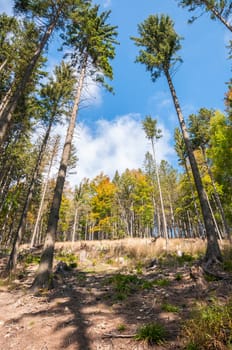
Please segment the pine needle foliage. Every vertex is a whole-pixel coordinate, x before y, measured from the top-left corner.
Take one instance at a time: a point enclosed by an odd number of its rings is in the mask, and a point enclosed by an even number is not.
[[[145,65],[147,70],[151,73],[152,80],[154,81],[161,76],[162,73],[168,71],[173,70],[177,63],[182,61],[181,57],[176,53],[180,50],[181,46],[180,42],[182,38],[175,32],[174,27],[174,22],[169,16],[162,14],[161,16],[155,15],[151,15],[142,23],[138,25],[138,32],[141,37],[131,37],[137,46],[142,48],[139,52],[139,54],[136,58],[136,62],[141,63]]]

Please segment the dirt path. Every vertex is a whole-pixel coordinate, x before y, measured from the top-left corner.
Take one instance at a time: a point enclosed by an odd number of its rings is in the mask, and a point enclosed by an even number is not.
[[[182,267],[166,267],[161,270],[157,267],[144,271],[136,277],[129,289],[117,290],[113,282],[120,271],[107,265],[102,265],[100,269],[81,267],[56,275],[56,285],[54,290],[35,296],[27,293],[27,288],[30,283],[33,274],[29,274],[10,291],[7,287],[0,287],[0,350],[58,350],[62,349],[73,350],[103,350],[120,349],[129,350],[162,349],[181,349],[181,339],[180,332],[181,326],[189,314],[196,302],[210,297],[212,293],[224,299],[231,294],[231,285],[225,287],[217,282],[213,282],[204,288],[190,277],[188,266]],[[159,321],[167,328],[168,340],[161,346],[151,346],[124,336],[135,334],[137,329],[140,325]],[[164,311],[164,304],[176,305],[176,310],[171,312]],[[154,284],[154,280],[167,282]]]

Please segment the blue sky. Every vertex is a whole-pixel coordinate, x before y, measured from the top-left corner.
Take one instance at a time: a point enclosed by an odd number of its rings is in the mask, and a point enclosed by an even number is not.
[[[78,152],[79,161],[76,175],[69,179],[73,184],[78,182],[84,177],[92,178],[101,172],[113,176],[116,170],[123,171],[127,168],[142,168],[145,152],[151,148],[141,127],[141,120],[148,114],[157,119],[159,127],[163,130],[163,137],[157,144],[157,159],[167,159],[173,166],[177,167],[177,158],[173,150],[173,132],[178,123],[168,87],[164,77],[162,77],[154,84],[144,66],[134,62],[139,50],[130,39],[130,36],[137,36],[137,25],[142,22],[151,14],[167,13],[174,20],[176,32],[184,38],[180,52],[183,62],[173,78],[174,83],[185,118],[192,113],[196,113],[202,107],[224,110],[224,95],[226,91],[226,82],[231,78],[231,63],[228,59],[228,52],[226,44],[231,37],[228,30],[218,21],[212,21],[206,13],[191,25],[187,23],[190,14],[185,10],[178,7],[175,0],[103,0],[97,2],[102,5],[102,9],[111,10],[110,22],[118,27],[120,45],[116,48],[116,57],[112,63],[114,71],[114,79],[113,83],[115,95],[110,94],[88,82],[85,93],[88,97],[88,102],[86,107],[80,110],[78,118],[79,123],[75,135],[75,142]],[[52,48],[52,54],[49,54],[48,69],[52,71],[52,66],[58,62],[58,56]],[[0,11],[10,11],[10,0],[0,0]],[[59,45],[60,40],[56,35],[53,39],[53,47]],[[63,128],[58,128],[58,132],[63,132]]]

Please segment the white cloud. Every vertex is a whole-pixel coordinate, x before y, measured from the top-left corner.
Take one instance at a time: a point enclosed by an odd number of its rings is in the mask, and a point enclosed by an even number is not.
[[[90,127],[82,124],[77,126],[74,135],[73,143],[77,150],[78,163],[75,169],[72,169],[66,179],[73,187],[81,182],[85,178],[93,179],[102,172],[112,178],[117,169],[121,175],[126,169],[135,169],[142,168],[144,163],[145,155],[147,151],[151,152],[151,146],[149,141],[146,137],[141,124],[142,118],[140,114],[130,114],[126,115],[118,116],[113,120],[102,119],[97,121]],[[158,124],[158,128],[162,130],[163,137],[156,143],[156,158],[158,163],[163,159],[167,160],[173,157],[174,151],[170,145],[171,137],[170,133],[162,124]],[[62,150],[68,124],[55,127],[52,133],[53,135],[57,134],[61,135],[60,154],[61,155]],[[59,167],[59,161],[60,157],[59,155],[56,164],[51,174],[55,176]]]
[[[92,179],[102,172],[112,178],[117,170],[121,173],[127,168],[132,169],[142,168],[146,152],[151,150],[149,141],[145,137],[144,132],[141,126],[141,119],[139,115],[133,114],[121,116],[112,121],[104,120],[97,121],[94,128],[91,129],[86,126],[82,125],[78,128],[74,143],[77,149],[77,153],[79,160],[77,168],[77,174],[69,176],[68,180],[74,185],[79,183],[85,177]],[[173,149],[168,145],[171,137],[170,133],[161,125],[159,125],[163,132],[163,136],[157,144],[156,150],[156,154],[158,162],[162,159],[166,159],[174,153]]]

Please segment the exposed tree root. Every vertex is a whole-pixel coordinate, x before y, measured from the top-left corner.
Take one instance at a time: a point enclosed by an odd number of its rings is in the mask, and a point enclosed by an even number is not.
[[[206,288],[206,283],[205,276],[208,276],[213,278],[216,280],[225,280],[232,281],[232,275],[229,274],[223,271],[222,265],[221,262],[217,262],[217,264],[214,262],[213,264],[208,262],[207,263],[203,262],[199,262],[198,264],[193,265],[190,269],[190,277],[198,284],[202,287]]]
[[[222,271],[216,271],[208,268],[208,265],[202,264],[202,268],[205,274],[216,279],[217,280],[231,280],[232,282],[232,276]],[[220,268],[221,266],[221,264],[217,266]],[[216,266],[215,264],[215,266],[214,269]]]

